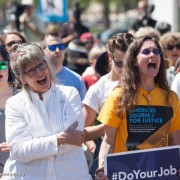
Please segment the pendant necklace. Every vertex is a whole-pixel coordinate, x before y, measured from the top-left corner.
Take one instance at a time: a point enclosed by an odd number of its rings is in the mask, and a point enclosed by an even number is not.
[[[149,92],[148,93],[147,95],[143,94],[142,93],[143,96],[146,100],[148,105],[152,105],[152,101],[153,97],[150,92],[155,88],[154,84],[153,86],[150,86],[152,87],[148,89],[146,88],[145,88],[141,85],[143,89],[144,89]]]
[[[144,94],[142,94],[146,100],[148,105],[152,105],[151,104],[153,98],[151,94],[149,92],[146,97]]]

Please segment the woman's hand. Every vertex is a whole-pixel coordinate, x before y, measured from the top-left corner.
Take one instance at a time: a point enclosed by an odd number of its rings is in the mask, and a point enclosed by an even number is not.
[[[96,175],[95,180],[109,180],[107,176],[103,174],[105,173],[103,171],[99,171]]]
[[[73,123],[68,129],[63,132],[62,132],[57,135],[58,147],[59,145],[68,144],[80,146],[83,144],[84,140],[84,132],[77,130],[76,129],[78,125],[78,122],[77,121]]]
[[[4,142],[0,144],[0,151],[3,152],[9,152],[9,147],[8,147],[6,142]]]

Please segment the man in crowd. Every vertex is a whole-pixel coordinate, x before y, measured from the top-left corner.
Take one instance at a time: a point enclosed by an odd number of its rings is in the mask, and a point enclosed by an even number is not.
[[[43,48],[47,60],[53,69],[60,84],[68,86],[72,86],[76,88],[78,91],[82,100],[83,100],[84,97],[86,93],[86,88],[82,79],[81,76],[69,69],[63,66],[63,62],[65,57],[65,48],[66,48],[65,44],[62,43],[62,40],[58,33],[54,32],[56,33],[46,33],[42,38],[41,44],[41,48]]]

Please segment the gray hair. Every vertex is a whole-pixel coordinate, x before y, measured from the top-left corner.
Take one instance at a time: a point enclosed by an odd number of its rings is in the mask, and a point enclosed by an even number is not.
[[[10,65],[14,74],[15,74],[16,78],[18,81],[22,86],[24,88],[27,90],[27,85],[23,84],[20,79],[20,77],[23,77],[25,69],[31,64],[33,64],[37,62],[38,61],[44,61],[47,63],[47,67],[49,72],[51,81],[57,84],[57,81],[54,73],[50,66],[45,58],[44,53],[41,48],[37,45],[32,43],[22,43],[24,44],[20,44],[13,47],[13,51],[10,56],[11,62],[10,60]]]

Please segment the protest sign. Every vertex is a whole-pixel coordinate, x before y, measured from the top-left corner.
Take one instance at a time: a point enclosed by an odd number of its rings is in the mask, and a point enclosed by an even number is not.
[[[68,20],[67,7],[67,0],[39,0],[38,3],[38,13],[40,17],[41,17],[44,22],[66,22]]]
[[[144,150],[138,150],[126,152],[121,153],[109,154],[105,156],[105,174],[108,175],[109,179],[112,180],[127,180],[142,179],[146,180],[150,179],[159,180],[175,180],[180,179],[178,175],[178,169],[180,169],[180,146],[171,146],[173,147],[156,148]]]

